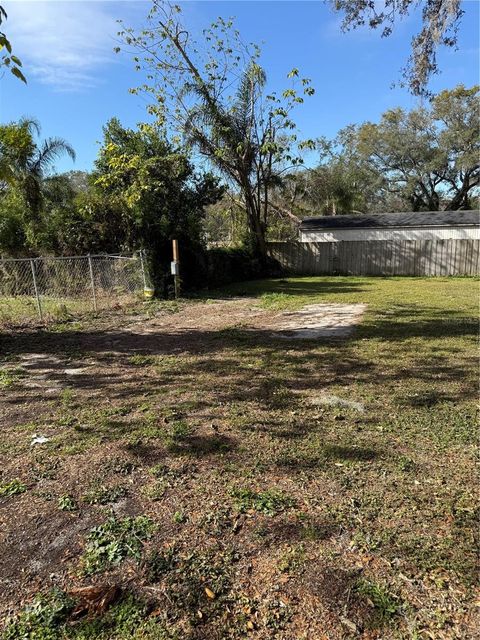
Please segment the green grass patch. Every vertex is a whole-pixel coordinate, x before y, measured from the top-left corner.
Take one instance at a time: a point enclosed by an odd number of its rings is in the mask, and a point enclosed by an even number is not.
[[[123,596],[105,612],[98,616],[89,616],[72,624],[70,618],[76,604],[75,599],[59,589],[55,589],[40,595],[15,618],[7,620],[6,627],[0,636],[2,640],[80,640],[180,640],[180,636],[172,629],[168,629],[160,620],[148,616],[149,610],[147,604],[129,594]]]
[[[231,496],[234,498],[237,509],[242,512],[253,510],[269,516],[274,516],[285,510],[295,506],[296,502],[293,498],[282,492],[273,489],[262,492],[255,492],[247,488],[236,488],[231,490]]]
[[[82,572],[86,575],[94,574],[118,565],[125,559],[129,557],[140,560],[144,543],[152,534],[155,528],[151,519],[145,516],[129,517],[122,519],[110,518],[103,524],[93,528],[88,536],[84,553],[82,557]]]
[[[366,600],[373,607],[375,614],[374,620],[372,621],[373,625],[384,624],[388,622],[396,615],[400,612],[400,607],[398,599],[391,594],[385,587],[375,582],[367,580],[359,580],[355,586],[356,593]]]
[[[5,484],[0,486],[0,497],[6,497],[20,494],[25,492],[27,489],[26,485],[19,480],[15,479]]]
[[[121,498],[127,496],[127,488],[122,485],[111,486],[113,487],[98,486],[93,488],[84,495],[82,499],[84,503],[92,505],[97,504],[103,505],[116,502]]]
[[[25,372],[21,369],[0,369],[0,387],[9,387],[15,384],[22,378],[25,376]]]
[[[69,494],[61,495],[58,501],[58,508],[62,511],[72,512],[78,510],[78,505],[75,499]]]

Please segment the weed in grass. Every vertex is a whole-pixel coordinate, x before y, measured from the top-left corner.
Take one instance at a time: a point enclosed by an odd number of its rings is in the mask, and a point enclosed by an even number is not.
[[[408,456],[400,456],[398,460],[398,466],[400,470],[405,472],[412,471],[415,467],[415,463],[413,459]]]
[[[77,502],[75,500],[70,494],[66,494],[61,496],[58,500],[58,508],[62,511],[72,512],[77,510],[78,508]]]
[[[82,560],[83,574],[88,575],[94,574],[119,564],[127,557],[132,557],[138,560],[140,559],[144,541],[150,537],[155,527],[151,519],[145,516],[139,516],[120,519],[112,517],[103,524],[93,528],[88,536],[86,545]]]
[[[61,464],[59,459],[57,458],[44,457],[39,454],[35,459],[35,461],[31,468],[30,472],[34,480],[36,481],[44,479],[55,479],[58,475]]]
[[[82,501],[91,505],[98,504],[103,505],[116,502],[121,498],[127,495],[127,488],[121,485],[111,487],[99,486],[93,488],[83,496]]]
[[[169,486],[170,486],[168,482],[164,481],[158,481],[151,485],[147,486],[142,489],[142,493],[150,500],[155,502],[161,500],[164,496]]]
[[[248,330],[242,328],[242,325],[235,325],[237,326],[227,327],[216,332],[213,337],[219,340],[227,340],[235,344],[242,345],[247,345],[252,343],[254,339],[253,335],[249,334]]]
[[[198,466],[193,462],[189,462],[189,461],[175,467],[164,464],[157,464],[150,468],[150,473],[158,479],[162,479],[167,482],[172,486],[182,482],[187,477],[191,477],[198,472]]]
[[[160,479],[165,479],[173,476],[171,469],[166,465],[161,463],[150,467],[149,471],[155,478]]]
[[[57,425],[61,427],[68,428],[72,428],[70,427],[77,428],[78,426],[78,419],[75,415],[67,413],[63,414],[57,418]]]
[[[182,511],[178,511],[174,513],[173,519],[174,523],[178,524],[182,524],[186,522],[187,520],[187,515]]]
[[[260,305],[263,309],[274,310],[281,310],[289,308],[293,303],[294,305],[296,301],[294,296],[284,293],[277,293],[265,293],[261,295],[260,300]]]
[[[318,541],[330,537],[336,529],[335,523],[331,520],[324,520],[318,522],[307,515],[300,513],[298,516],[299,537],[303,540],[308,541]]]
[[[269,516],[274,516],[287,509],[295,506],[296,502],[293,498],[277,490],[268,490],[264,492],[255,492],[249,489],[236,488],[231,491],[231,495],[235,499],[236,507],[242,512],[250,510],[254,510]]]
[[[216,553],[212,551],[200,552],[194,552],[188,555],[177,559],[175,563],[175,571],[169,571],[165,577],[166,584],[170,601],[175,604],[182,616],[186,614],[195,622],[198,610],[202,611],[204,621],[209,617],[223,614],[225,605],[223,600],[229,593],[232,583],[233,563],[238,560],[238,556],[232,549]]]
[[[9,387],[17,383],[25,374],[23,370],[19,369],[12,370],[2,369],[0,372],[0,387]]]
[[[193,429],[186,421],[182,420],[178,420],[171,423],[169,430],[169,435],[172,439],[177,440],[181,440],[188,437],[193,433]]]
[[[381,585],[371,581],[362,579],[357,582],[355,586],[356,593],[367,600],[367,602],[375,609],[375,618],[373,623],[384,624],[393,618],[400,610],[398,599],[391,594],[386,588]]]
[[[194,431],[192,427],[184,420],[176,420],[169,424],[168,433],[167,437],[168,441],[174,444],[181,442],[188,438],[192,435]]]
[[[133,365],[138,366],[149,366],[155,364],[156,360],[155,356],[149,355],[136,354],[129,357],[128,362]]]
[[[134,471],[136,467],[134,463],[127,459],[118,457],[112,459],[108,461],[104,468],[105,468],[106,473],[111,472],[120,475],[125,476],[129,475]]]
[[[238,526],[238,521],[237,519],[229,508],[221,508],[217,510],[206,512],[201,519],[200,525],[211,535],[220,536],[224,535],[226,532],[231,531],[235,532]]]
[[[88,447],[88,446],[85,442],[81,443],[79,442],[74,444],[68,445],[63,445],[60,450],[61,454],[67,456],[73,456],[78,455],[84,452]]]
[[[17,479],[15,479],[5,484],[0,486],[0,497],[4,497],[11,496],[23,493],[27,490],[27,486]]]
[[[282,600],[271,600],[266,603],[266,607],[265,626],[269,629],[275,632],[282,631],[285,629],[287,624],[292,620],[293,612],[292,608],[284,603]],[[279,637],[275,635],[274,637]]]
[[[300,545],[289,547],[281,556],[278,563],[278,568],[281,573],[294,573],[303,567],[306,561],[306,554],[304,545],[300,543]]]
[[[166,373],[170,371],[173,373],[178,372],[179,368],[179,357],[166,355],[156,358],[155,368],[158,373]]]
[[[19,615],[17,619],[9,621],[1,637],[4,640],[56,640],[61,638],[60,628],[66,620],[74,605],[73,600],[67,596],[64,592],[58,589],[54,589],[47,594],[38,595],[30,605]]]
[[[163,575],[175,568],[176,564],[178,561],[177,550],[174,544],[163,551],[154,550],[143,560],[141,565],[148,583],[154,583],[161,579]]]
[[[59,397],[61,406],[65,409],[70,409],[75,397],[74,391],[70,388],[67,387],[62,390]]]

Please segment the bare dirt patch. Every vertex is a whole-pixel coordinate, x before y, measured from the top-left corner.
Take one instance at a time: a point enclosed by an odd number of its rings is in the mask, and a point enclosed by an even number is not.
[[[338,304],[321,304],[307,305],[296,311],[284,312],[271,319],[271,325],[274,330],[274,335],[279,337],[295,339],[340,338],[349,337],[360,322],[367,305],[363,304]]]

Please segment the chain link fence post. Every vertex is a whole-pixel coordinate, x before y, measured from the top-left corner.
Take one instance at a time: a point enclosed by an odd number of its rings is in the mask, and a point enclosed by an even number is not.
[[[142,248],[139,253],[140,257],[141,269],[143,281],[144,289],[144,293],[147,288],[147,284],[145,268],[144,257],[144,251]]]
[[[94,311],[97,312],[97,303],[95,285],[91,255],[89,253],[88,257],[88,261],[91,284]]]
[[[36,277],[35,268],[35,261],[32,259],[30,259],[30,264],[32,276],[33,281],[34,293],[36,299],[37,309],[40,321],[43,322],[43,315],[40,297],[39,295]]]

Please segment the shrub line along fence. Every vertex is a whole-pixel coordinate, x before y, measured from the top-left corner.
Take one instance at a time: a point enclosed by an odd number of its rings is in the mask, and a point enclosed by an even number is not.
[[[397,240],[387,241],[292,242],[270,242],[268,246],[270,255],[277,260],[287,272],[300,275],[372,275],[395,276],[474,276],[480,274],[480,239],[414,240]]]
[[[78,313],[91,310],[96,311],[103,308],[111,308],[137,299],[147,287],[148,280],[144,255],[142,251],[136,255],[96,255],[57,257],[15,258],[0,259],[0,321],[23,320],[36,316],[42,321],[58,317],[69,311]]]

